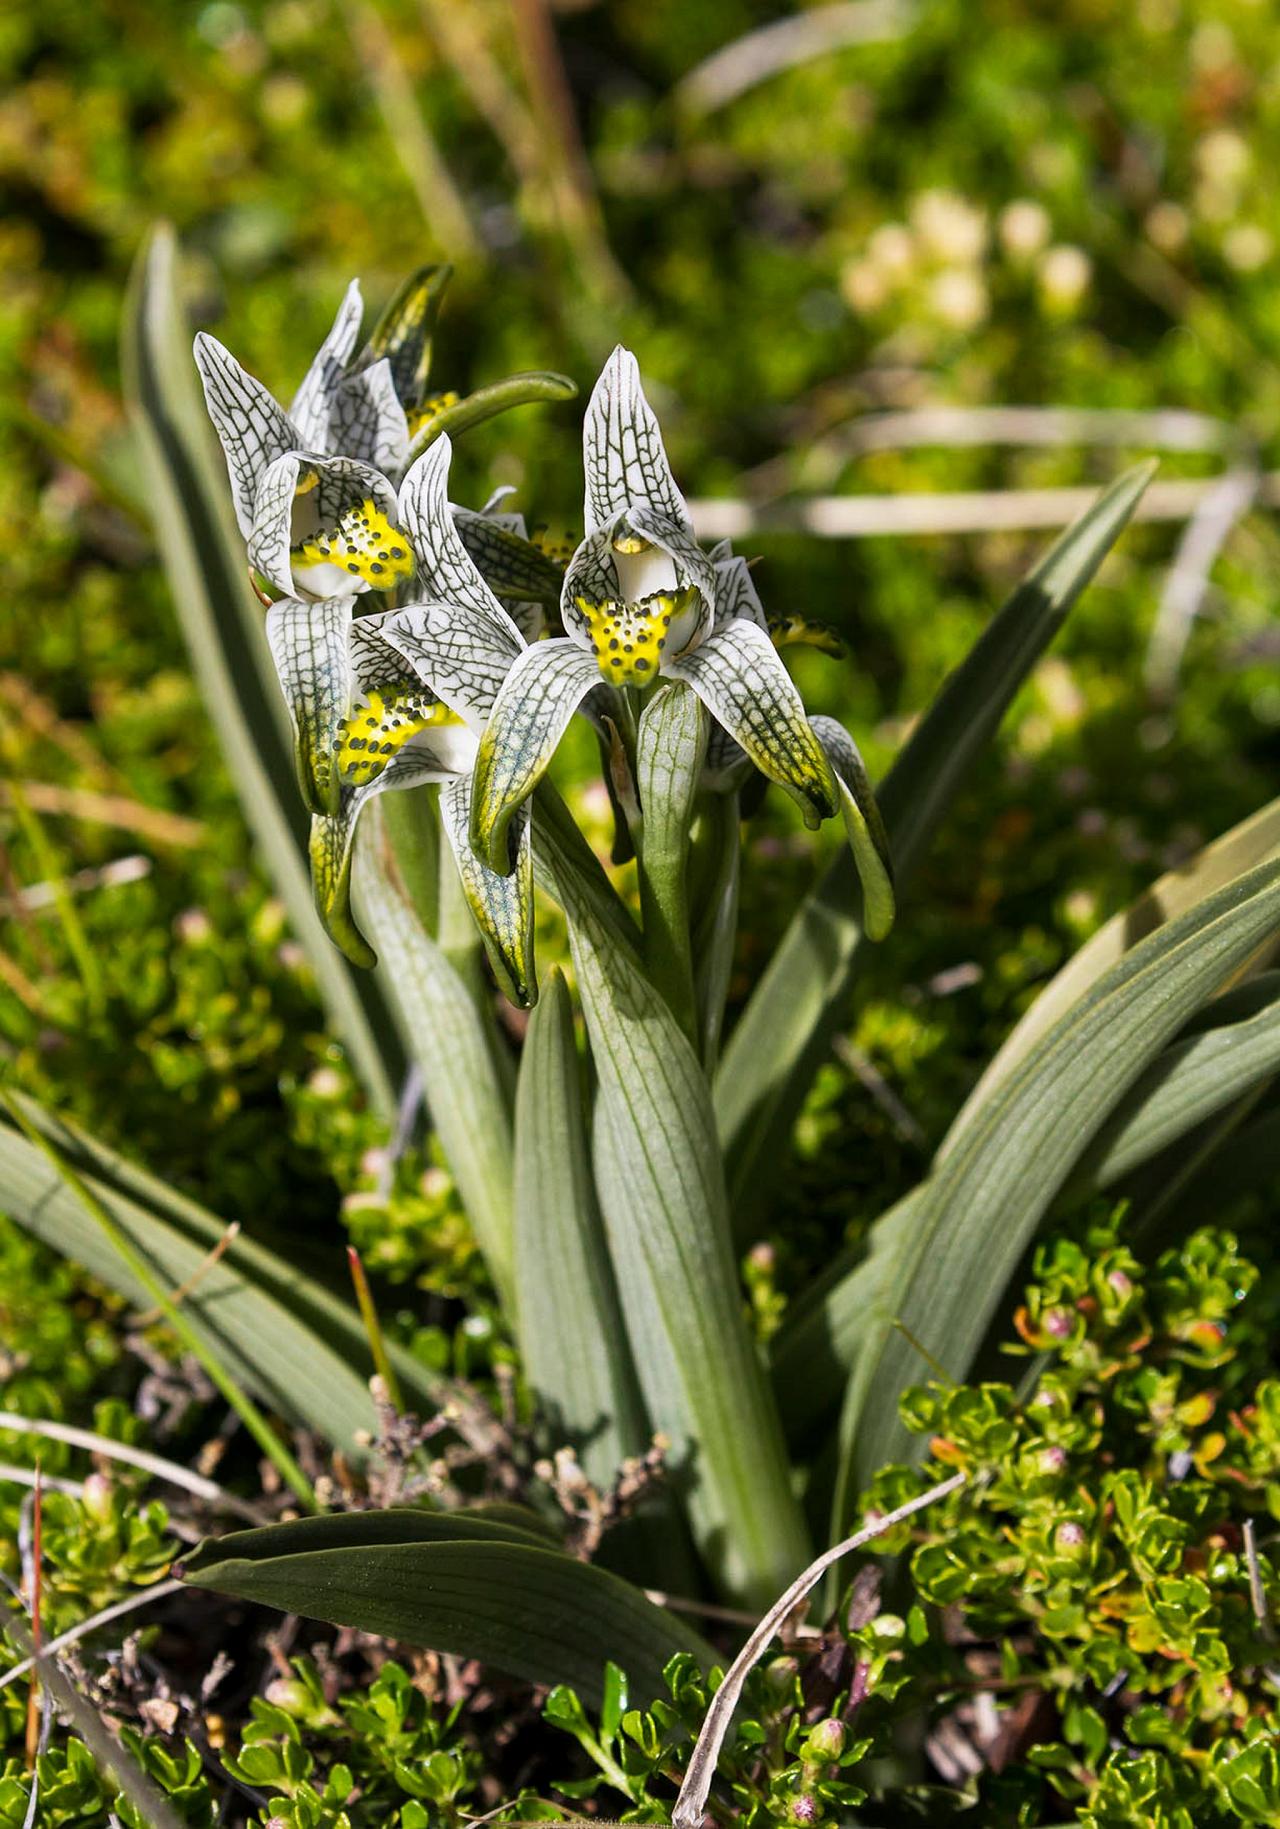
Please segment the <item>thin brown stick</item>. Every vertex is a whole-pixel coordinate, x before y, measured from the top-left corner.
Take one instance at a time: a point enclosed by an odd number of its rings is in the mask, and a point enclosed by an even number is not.
[[[203,842],[207,830],[201,821],[147,806],[125,795],[104,793],[47,782],[24,780],[18,785],[29,805],[40,813],[67,816],[90,823],[109,825],[147,837],[159,844],[191,849]],[[13,805],[13,793],[9,783],[0,782],[0,805]]]
[[[820,1555],[793,1582],[765,1614],[730,1667],[709,1706],[672,1813],[673,1829],[699,1829],[719,1756],[748,1674],[767,1648],[781,1624],[800,1605],[827,1570],[844,1557],[965,1484],[969,1475],[962,1471],[941,1482]]]
[[[177,1305],[193,1292],[211,1269],[216,1265],[239,1234],[241,1227],[240,1221],[232,1221],[205,1256],[194,1268],[185,1280],[171,1292],[169,1299],[172,1304]],[[156,1324],[164,1318],[164,1310],[157,1306],[135,1317],[134,1326],[141,1328]]]

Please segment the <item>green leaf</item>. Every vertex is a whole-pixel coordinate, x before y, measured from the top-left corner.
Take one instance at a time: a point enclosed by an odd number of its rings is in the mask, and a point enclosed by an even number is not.
[[[475,1514],[392,1510],[313,1518],[203,1541],[178,1571],[194,1585],[444,1653],[475,1658],[532,1683],[570,1685],[592,1707],[604,1701],[608,1658],[624,1667],[635,1694],[659,1694],[664,1664],[678,1651],[689,1651],[703,1668],[711,1668],[716,1654],[693,1632],[622,1579],[553,1549],[535,1534]]]
[[[452,437],[509,409],[527,404],[568,401],[577,395],[577,386],[570,378],[551,371],[528,371],[513,375],[479,389],[437,412],[414,438],[409,453],[410,464],[444,433]]]
[[[610,1487],[624,1458],[644,1452],[650,1435],[628,1346],[591,1171],[582,1086],[569,993],[559,970],[552,970],[529,1022],[517,1085],[514,1218],[516,1283],[519,1291],[519,1334],[524,1372],[558,1440],[573,1443],[588,1477],[599,1487]]]
[[[844,1016],[863,948],[858,878],[851,854],[841,852],[795,916],[725,1047],[715,1086],[716,1113],[724,1157],[730,1168],[730,1196],[738,1238],[749,1237],[786,1156],[791,1126],[812,1078]],[[1128,520],[1153,471],[1146,464],[1122,476],[1057,542],[1014,593],[943,688],[888,775],[878,796],[889,834],[899,897],[961,787],[967,770],[991,737],[1017,691]]]
[[[370,1427],[371,1408],[366,1379],[372,1368],[358,1311],[297,1266],[241,1233],[216,1264],[200,1269],[228,1229],[224,1222],[26,1098],[18,1098],[22,1111],[52,1142],[167,1286],[178,1288],[202,1271],[182,1306],[230,1374],[287,1419],[303,1424],[350,1453],[363,1454],[357,1437]],[[141,1307],[150,1307],[150,1298],[44,1153],[0,1115],[0,1206],[21,1227]],[[436,1380],[406,1354],[395,1353],[396,1374],[419,1407],[435,1408],[440,1396]]]
[[[647,972],[692,1041],[697,1040],[687,884],[690,822],[707,740],[707,722],[697,696],[680,686],[662,685],[649,700],[640,716],[636,747],[636,782],[643,818],[639,850],[639,880]]]
[[[362,930],[369,934],[387,973],[407,1044],[423,1075],[428,1110],[488,1268],[509,1315],[517,1312],[512,1239],[512,1136],[509,1104],[495,1057],[492,1013],[482,1009],[442,947],[425,931],[387,835],[380,805],[375,803],[364,816],[355,845],[354,892]]]
[[[572,952],[598,1080],[594,1133],[597,1186],[629,1339],[650,1418],[671,1443],[670,1463],[697,1541],[725,1593],[748,1603],[765,1602],[806,1560],[805,1532],[794,1497],[777,1417],[748,1328],[730,1239],[723,1181],[706,1081],[674,1017],[570,867],[555,871],[555,890],[568,917]]]
[[[979,1080],[942,1148],[950,1149],[983,1104],[1053,1023],[1140,939],[1256,865],[1280,855],[1280,802],[1278,798],[1199,852],[1190,863],[1164,875],[1137,900],[1098,929],[1054,978],[1012,1031]]]
[[[191,663],[262,859],[309,959],[325,1009],[376,1106],[391,1118],[405,1061],[379,980],[351,968],[332,946],[313,907],[307,855],[310,822],[295,790],[292,735],[263,628],[263,613],[249,588],[244,549],[230,510],[225,469],[218,458],[195,378],[189,333],[176,292],[174,237],[161,226],[148,237],[133,271],[123,324],[122,357],[127,405],[143,459],[156,533]]]
[[[909,1456],[915,1446],[896,1413],[899,1394],[921,1371],[914,1337],[958,1379],[965,1378],[1008,1283],[1050,1202],[1081,1154],[1151,1060],[1231,972],[1246,961],[1280,919],[1280,860],[1256,868],[1148,936],[1104,975],[1042,1038],[990,1098],[925,1184],[880,1289],[847,1395],[841,1429],[845,1464],[837,1495],[838,1515],[877,1466]]]

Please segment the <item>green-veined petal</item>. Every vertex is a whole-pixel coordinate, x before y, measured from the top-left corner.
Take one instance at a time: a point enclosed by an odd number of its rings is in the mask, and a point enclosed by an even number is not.
[[[469,837],[472,778],[463,776],[446,783],[441,789],[440,806],[443,824],[455,858],[463,890],[503,993],[517,1006],[528,1008],[536,1001],[537,987],[533,961],[533,890],[529,808],[521,807],[512,819],[507,839],[516,859],[510,875],[500,875],[487,867],[473,851]]]
[[[476,512],[454,507],[453,518],[464,547],[494,594],[503,599],[530,601],[550,606],[558,604],[563,577],[561,569],[538,547],[522,535],[523,516]]]
[[[392,612],[380,623],[379,636],[411,666],[418,679],[479,732],[490,714],[501,687],[524,647],[514,629],[510,637],[471,610],[451,603],[413,603]]]
[[[343,794],[337,814],[313,815],[309,847],[313,893],[317,911],[328,935],[352,963],[369,969],[376,964],[376,955],[357,927],[351,911],[351,881],[353,848],[359,816],[372,797],[389,789],[408,788],[449,779],[451,773],[429,749],[417,747],[400,752],[383,774],[367,785]]]
[[[613,523],[621,515],[640,503],[690,529],[688,509],[671,472],[658,422],[644,394],[635,356],[619,345],[609,358],[593,390],[584,419],[585,502],[583,527],[588,534]]]
[[[348,457],[327,458],[294,450],[277,457],[260,478],[248,548],[250,563],[279,590],[291,596],[299,585],[321,597],[391,587],[413,571],[409,540],[398,530],[396,493],[384,475],[368,464]]]
[[[339,307],[334,323],[312,362],[291,403],[289,416],[297,430],[299,448],[328,452],[334,449],[330,436],[336,398],[358,336],[364,310],[359,281],[353,278]]]
[[[247,541],[255,523],[255,500],[260,480],[270,464],[284,453],[303,443],[290,419],[265,387],[246,372],[217,339],[202,332],[195,337],[194,356],[202,383],[207,409],[220,439],[227,464],[237,522]]]
[[[416,552],[422,598],[469,609],[474,619],[489,621],[498,640],[506,637],[514,654],[523,645],[517,629],[482,577],[459,535],[448,501],[447,488],[452,444],[444,435],[412,465],[400,489],[399,515]]]
[[[397,395],[405,409],[417,408],[425,393],[430,370],[433,334],[445,291],[454,270],[449,264],[424,265],[406,279],[383,311],[361,357],[359,367],[366,367],[385,357],[389,363]]]
[[[367,462],[397,483],[407,464],[409,433],[404,409],[397,395],[389,363],[382,360],[342,380],[335,397],[329,447],[339,454]]]
[[[687,682],[760,770],[791,793],[804,811],[807,823],[814,826],[837,810],[837,793],[826,756],[809,723],[798,692],[765,631],[750,621],[734,620],[713,631],[698,647],[664,666],[664,673]]]
[[[568,640],[554,639],[524,649],[512,666],[498,694],[481,740],[475,767],[471,815],[472,848],[496,870],[507,873],[512,867],[506,832],[512,816],[540,781],[576,707],[601,678],[595,658]]]
[[[266,633],[293,727],[297,773],[304,800],[313,814],[334,814],[338,811],[340,788],[334,759],[339,731],[349,709],[352,686],[349,637],[356,600],[350,596],[313,601],[286,598],[273,603],[266,617]]]
[[[767,618],[746,560],[729,552],[716,556],[721,549],[717,547],[710,556],[714,564],[716,587],[716,602],[715,619],[717,627],[726,622],[739,619],[752,622],[767,630]],[[721,548],[727,548],[728,542],[721,542]]]
[[[895,897],[888,837],[862,757],[848,732],[834,719],[819,715],[809,720],[827,756],[840,793],[843,818],[863,892],[865,930],[870,940],[881,941],[891,930],[895,916]]]

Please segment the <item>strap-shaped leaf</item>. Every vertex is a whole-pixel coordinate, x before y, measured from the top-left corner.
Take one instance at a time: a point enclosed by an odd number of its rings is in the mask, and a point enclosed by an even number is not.
[[[695,989],[697,1002],[699,1047],[706,1072],[714,1072],[731,973],[736,936],[741,854],[739,801],[735,791],[704,796],[698,829],[695,833],[695,865],[701,861],[703,869],[695,875],[691,900],[700,913],[694,928]]]
[[[908,1336],[920,1340],[957,1378],[964,1379],[1024,1250],[1076,1160],[1161,1048],[1234,968],[1247,959],[1280,919],[1280,861],[1258,867],[1149,936],[1104,975],[1051,1029],[995,1092],[925,1185],[866,1327],[867,1333],[848,1392],[841,1433],[846,1457],[837,1498],[837,1516],[876,1467],[914,1451],[897,1413],[898,1396],[920,1373],[919,1357]]]
[[[460,1657],[475,1658],[533,1683],[570,1683],[590,1705],[598,1705],[604,1694],[605,1666],[610,1659],[625,1668],[634,1694],[657,1694],[662,1688],[662,1668],[674,1653],[686,1650],[708,1670],[716,1655],[693,1631],[619,1578],[553,1548],[533,1533],[482,1515],[395,1510],[323,1517],[206,1539],[180,1566],[184,1578],[198,1586]]]
[[[691,526],[687,506],[671,471],[658,422],[645,396],[635,356],[622,346],[615,347],[594,387],[584,418],[584,531],[588,534],[610,525],[635,505],[648,507],[689,530]]]
[[[440,945],[425,932],[384,829],[379,809],[373,806],[361,830],[354,866],[356,901],[363,930],[367,931],[393,984],[408,1046],[423,1075],[427,1106],[480,1247],[507,1312],[518,1313],[512,1258],[512,1145],[510,1107],[496,1057],[491,1013],[480,1005]]]
[[[739,619],[716,627],[699,646],[665,666],[664,672],[687,683],[761,771],[785,788],[800,805],[807,823],[814,826],[837,810],[836,792],[823,747],[811,727],[798,692],[767,634],[753,623]]]
[[[687,881],[690,824],[706,746],[707,721],[698,697],[682,685],[662,684],[646,705],[639,722],[636,747],[636,784],[643,814],[639,854],[639,877],[646,968],[694,1046],[698,1046]]]
[[[387,358],[397,395],[406,408],[418,407],[425,393],[430,372],[435,325],[453,269],[448,263],[421,266],[403,282],[381,315],[360,358],[360,368]]]
[[[132,274],[122,336],[122,365],[131,422],[139,441],[160,548],[190,659],[257,848],[313,969],[320,998],[375,1105],[389,1117],[394,1113],[404,1057],[381,985],[367,973],[355,973],[328,941],[314,909],[307,857],[309,822],[294,785],[289,722],[263,629],[262,609],[248,587],[243,546],[229,511],[225,477],[213,446],[190,357],[190,335],[175,291],[175,242],[167,230],[156,230],[146,242]]]
[[[1202,850],[1190,862],[1164,875],[1130,906],[1102,925],[1062,968],[1013,1029],[980,1078],[942,1147],[950,1149],[998,1086],[1054,1022],[1141,938],[1254,866],[1280,854],[1280,801],[1276,799]]]
[[[873,941],[883,940],[892,928],[895,912],[895,900],[888,838],[865,764],[850,734],[834,719],[816,715],[810,723],[826,754],[840,795],[843,819],[862,888],[864,919],[867,936]]]
[[[714,1086],[724,1159],[730,1166],[730,1201],[740,1239],[750,1237],[787,1153],[787,1137],[806,1090],[844,1016],[860,957],[863,921],[853,856],[842,851],[796,914],[727,1043]],[[1121,477],[1063,534],[1007,602],[934,701],[879,790],[900,897],[975,759],[995,731],[1016,692],[1126,524],[1153,471],[1145,464]]]
[[[511,871],[503,876],[489,869],[472,850],[469,836],[472,782],[470,776],[460,776],[445,784],[440,795],[441,818],[456,862],[461,885],[502,991],[517,1007],[528,1008],[537,1001],[538,989],[533,960],[534,924],[532,857],[528,808],[521,808],[508,830],[508,841],[515,860]]]
[[[574,962],[598,1079],[594,1126],[596,1180],[631,1348],[650,1418],[672,1443],[671,1464],[696,1537],[724,1593],[752,1603],[766,1601],[806,1559],[805,1531],[792,1492],[778,1421],[746,1324],[730,1242],[724,1188],[706,1083],[689,1043],[658,994],[582,890],[576,870],[555,869],[555,890],[569,918]]]
[[[519,373],[487,385],[440,409],[416,435],[411,444],[409,456],[411,463],[443,436],[454,436],[504,412],[524,405],[567,401],[577,396],[577,386],[570,378],[552,371],[530,371]]]
[[[305,1252],[295,1249],[287,1261],[250,1236],[261,1222],[256,1214],[245,1214],[245,1229],[213,1264],[206,1260],[226,1234],[227,1220],[214,1216],[77,1128],[21,1097],[22,1112],[45,1134],[167,1286],[188,1288],[184,1311],[230,1374],[278,1413],[350,1453],[363,1454],[359,1439],[372,1420],[366,1379],[372,1370],[365,1333],[356,1308],[302,1268]],[[14,1222],[139,1306],[150,1306],[150,1297],[45,1153],[0,1114],[0,1205]],[[427,1412],[444,1397],[435,1379],[411,1356],[393,1348],[395,1369],[410,1402]]]
[[[194,357],[201,379],[208,413],[218,434],[226,460],[236,518],[243,536],[248,539],[253,531],[257,485],[270,464],[286,451],[300,448],[303,443],[294,425],[268,390],[245,371],[225,347],[208,333],[200,332],[194,342]]]
[[[289,416],[297,430],[299,447],[325,452],[346,448],[332,446],[330,437],[336,399],[358,337],[364,310],[359,280],[353,278],[339,307],[334,323],[312,362],[292,401]]]
[[[583,1089],[569,994],[561,973],[552,969],[531,1019],[522,1053],[516,1100],[515,1197],[515,1265],[520,1297],[519,1334],[523,1367],[555,1442],[572,1443],[590,1480],[607,1490],[625,1457],[644,1452],[650,1435],[627,1339],[591,1171]]]
[[[287,597],[273,604],[266,617],[266,633],[294,730],[296,771],[304,799],[312,813],[337,813],[340,791],[335,759],[339,733],[351,703],[350,633],[355,599],[335,598],[310,603]]]
[[[481,739],[474,772],[471,836],[472,847],[494,870],[510,870],[506,832],[514,813],[539,783],[576,708],[601,677],[594,657],[569,640],[553,639],[524,649],[515,660],[499,690]]]

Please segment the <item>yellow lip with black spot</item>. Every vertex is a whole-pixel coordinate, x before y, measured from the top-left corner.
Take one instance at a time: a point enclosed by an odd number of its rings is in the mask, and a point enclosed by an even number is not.
[[[372,501],[367,498],[346,508],[334,526],[318,530],[291,550],[292,563],[299,566],[333,566],[377,590],[389,590],[414,573],[415,559],[406,537]]]
[[[394,689],[385,694],[375,689],[366,693],[367,703],[349,716],[340,728],[334,749],[339,777],[345,786],[362,787],[380,776],[397,753],[416,735],[431,727],[457,722],[455,714],[430,694]]]
[[[594,604],[579,595],[574,601],[587,626],[589,644],[604,679],[614,685],[645,686],[658,676],[665,655],[679,652],[687,639],[683,626],[696,603],[697,593],[691,589],[678,593],[658,593],[631,604],[610,599]]]

